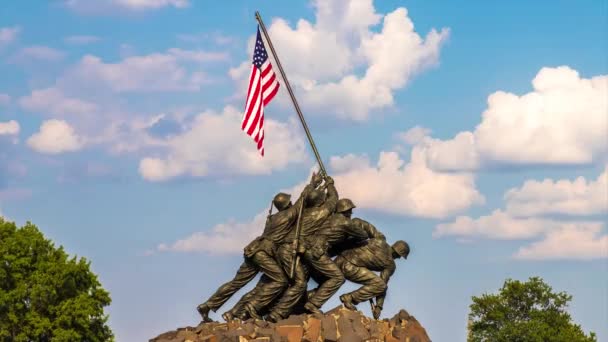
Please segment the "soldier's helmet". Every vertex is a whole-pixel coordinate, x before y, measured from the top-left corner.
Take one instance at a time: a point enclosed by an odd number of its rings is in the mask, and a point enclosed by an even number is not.
[[[325,200],[326,199],[326,195],[324,191],[319,189],[313,189],[308,195],[306,200],[308,208],[309,207],[313,207],[321,205]]]
[[[402,240],[397,240],[392,246],[393,250],[398,254],[405,259],[406,259],[409,254],[410,250],[409,246],[406,242]]]
[[[337,213],[341,213],[349,210],[350,209],[356,208],[356,207],[353,202],[349,199],[345,198],[339,199],[336,205],[336,211]]]
[[[284,193],[279,193],[274,197],[273,202],[274,206],[280,211],[286,209],[289,205],[291,197],[291,195]]]

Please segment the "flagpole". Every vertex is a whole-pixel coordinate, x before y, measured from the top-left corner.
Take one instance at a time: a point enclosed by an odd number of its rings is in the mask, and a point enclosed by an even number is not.
[[[263,33],[269,45],[271,51],[277,64],[277,66],[285,83],[286,87],[291,98],[292,102],[299,117],[308,139],[318,162],[322,173],[325,175],[327,175],[325,168],[310,132],[300,108],[280,62],[277,54],[274,48],[261,17],[258,11],[255,12],[256,19],[259,23]]]

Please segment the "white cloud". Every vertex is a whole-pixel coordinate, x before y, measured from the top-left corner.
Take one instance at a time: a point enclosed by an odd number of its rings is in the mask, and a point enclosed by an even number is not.
[[[112,14],[118,11],[142,11],[159,9],[165,7],[186,8],[189,4],[189,0],[99,0],[95,1],[85,0],[65,0],[65,6],[79,13],[88,14]]]
[[[445,171],[473,171],[479,168],[480,161],[479,152],[477,151],[475,143],[475,136],[471,132],[465,131],[457,134],[453,139],[444,141],[432,138],[427,136],[419,140],[418,145],[424,152],[427,162],[433,169]]]
[[[608,187],[606,183],[607,169],[595,181],[587,182],[584,178],[580,177],[574,181],[564,180],[555,181],[547,179],[542,182],[534,181],[526,181],[522,187],[510,189],[505,194],[507,211],[498,209],[486,216],[482,216],[476,219],[466,216],[459,216],[453,222],[438,224],[433,233],[434,238],[454,236],[461,241],[481,239],[510,240],[536,240],[521,248],[512,256],[517,259],[543,260],[548,259],[580,259],[585,260],[608,257],[608,234],[602,233],[604,223],[595,221],[577,221],[543,218],[542,215],[553,214],[590,215],[605,212],[607,208]]]
[[[83,100],[66,96],[61,90],[55,87],[45,89],[33,90],[31,94],[20,98],[19,103],[21,107],[29,111],[62,116],[65,115],[79,115],[90,114],[98,109],[96,104]]]
[[[268,31],[271,37],[291,82],[296,88],[304,106],[309,109],[332,114],[340,118],[362,121],[368,118],[371,111],[393,105],[393,92],[404,87],[415,74],[437,63],[440,47],[450,33],[446,28],[441,31],[431,30],[423,40],[415,30],[405,8],[399,8],[384,16],[376,13],[371,0],[343,0],[331,2],[315,0],[316,18],[315,24],[301,18],[293,30],[284,19],[273,19]],[[242,85],[247,81],[249,60],[237,68],[231,70],[230,75]],[[371,27],[383,20],[380,32],[371,31]],[[248,50],[252,50],[253,39],[250,39]]]
[[[304,161],[306,156],[306,146],[296,122],[284,123],[269,119],[265,119],[265,157],[260,156],[252,139],[238,128],[243,114],[232,107],[226,107],[221,114],[210,111],[199,114],[185,132],[176,136],[170,137],[167,143],[169,151],[165,157],[149,157],[141,160],[139,170],[141,175],[146,179],[152,181],[161,181],[180,176],[188,176],[199,177],[211,175],[242,174],[269,174],[272,170],[283,169],[291,163],[296,163]]]
[[[14,55],[10,59],[11,62],[17,63],[21,63],[25,61],[44,61],[55,62],[64,59],[65,53],[59,50],[46,46],[30,46],[21,49]]]
[[[488,106],[482,116],[482,121],[473,132],[461,132],[454,139],[443,141],[427,138],[423,143],[427,149],[427,159],[433,168],[443,170],[469,170],[494,163],[503,164],[550,164],[588,164],[604,161],[608,151],[606,140],[606,128],[608,124],[608,76],[603,75],[590,78],[581,78],[578,72],[566,66],[554,68],[542,68],[532,82],[533,91],[521,96],[503,91],[495,92],[488,97]]]
[[[74,36],[69,36],[64,38],[64,40],[67,44],[80,45],[84,45],[97,42],[102,39],[98,37],[90,35],[72,35]]]
[[[161,252],[205,252],[213,254],[228,254],[232,253],[236,254],[241,253],[246,244],[262,233],[265,223],[267,214],[262,212],[254,217],[251,221],[242,223],[232,220],[227,223],[219,224],[212,228],[210,232],[196,232],[185,238],[170,244],[159,244],[155,250]]]
[[[18,122],[14,120],[11,120],[7,122],[0,122],[0,136],[3,135],[18,135],[20,131],[20,126]]]
[[[17,37],[21,30],[20,27],[14,26],[16,27],[6,27],[0,28],[0,48],[1,48],[8,45],[17,39]]]
[[[501,210],[495,210],[492,214],[474,219],[467,216],[459,216],[453,222],[438,224],[433,233],[433,237],[436,238],[451,236],[468,239],[476,239],[480,238],[504,240],[511,240],[528,239],[536,237],[548,230],[560,227],[562,224],[554,221],[536,218],[515,218],[506,213]]]
[[[475,189],[472,175],[468,174],[459,175],[434,173],[422,164],[423,160],[415,156],[410,163],[406,164],[393,152],[382,152],[377,166],[371,166],[367,157],[349,154],[343,157],[332,157],[330,163],[333,176],[340,198],[351,198],[359,208],[366,208],[400,215],[426,217],[444,217],[467,208],[474,204],[483,203],[483,198]],[[244,246],[262,232],[267,212],[263,211],[247,222],[238,222],[231,220],[226,223],[217,225],[209,232],[196,232],[185,238],[169,244],[164,243],[157,246],[156,251],[226,253],[241,253]],[[290,188],[279,191],[293,194],[294,198],[300,194],[308,179]]]
[[[117,63],[106,63],[96,56],[86,55],[80,61],[64,78],[63,83],[80,84],[88,86],[104,87],[118,93],[136,92],[198,91],[202,85],[210,81],[202,71],[190,71],[182,63],[187,62],[197,62],[217,60],[221,60],[226,57],[224,54],[199,51],[193,51],[178,49],[170,49],[165,53],[153,53],[148,55],[128,57]]]
[[[410,163],[405,163],[396,152],[381,152],[376,166],[372,166],[366,157],[348,155],[344,157],[333,157],[330,162],[332,169],[336,171],[335,180],[341,196],[351,198],[358,207],[371,209],[401,215],[434,218],[442,218],[455,214],[475,205],[484,203],[484,198],[475,188],[474,175],[467,173],[439,173],[429,169],[419,149],[413,148]]]
[[[541,182],[534,180],[528,180],[519,188],[512,188],[505,193],[506,209],[510,214],[517,216],[530,216],[550,214],[585,215],[597,214],[608,211],[608,165],[595,181],[587,181],[584,177],[579,177],[572,181],[564,179],[556,181],[549,179],[545,179]]]
[[[66,122],[61,120],[52,119],[43,122],[40,128],[40,131],[31,136],[27,141],[27,144],[33,149],[41,153],[50,154],[55,154],[79,150],[83,146],[84,142],[82,138],[78,137],[71,126]]]
[[[243,252],[243,248],[251,241],[262,233],[264,228],[268,211],[264,210],[253,217],[252,219],[245,222],[238,222],[231,219],[226,223],[222,223],[215,226],[208,232],[196,232],[185,238],[172,243],[162,243],[157,246],[155,251],[160,252],[205,252],[215,254],[239,254]],[[277,192],[282,192],[292,194],[292,202],[300,195],[308,180],[301,182],[290,188],[280,190]],[[317,170],[314,168],[310,170],[310,175]]]
[[[583,225],[566,224],[560,229],[554,231],[548,232],[544,239],[521,248],[514,254],[514,258],[518,259],[537,260],[552,260],[571,259],[588,260],[602,258],[608,258],[608,234],[601,234],[603,223],[588,223]]]
[[[11,98],[8,94],[0,93],[0,106],[9,104],[11,100]]]

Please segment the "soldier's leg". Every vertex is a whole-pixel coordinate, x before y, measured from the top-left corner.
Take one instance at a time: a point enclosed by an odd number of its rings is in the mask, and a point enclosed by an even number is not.
[[[283,292],[288,285],[288,279],[283,269],[276,259],[272,257],[263,251],[259,251],[253,256],[253,260],[259,268],[264,274],[256,287],[257,288],[255,294],[245,305],[249,313],[254,317],[260,312]]]
[[[357,266],[339,257],[336,260],[340,267],[346,279],[353,282],[364,285],[356,290],[345,295],[346,296],[350,296],[354,305],[368,300],[380,295],[386,291],[387,287],[386,283],[375,273],[363,267]]]
[[[252,260],[246,259],[241,265],[234,278],[221,286],[217,290],[206,302],[202,304],[207,306],[215,312],[227,301],[229,300],[231,296],[252,280],[258,274],[258,269]]]
[[[292,310],[302,297],[306,291],[309,277],[306,265],[303,265],[303,262],[299,262],[295,270],[293,283],[286,290],[271,310],[269,317],[272,320],[276,320],[288,317]],[[290,270],[292,258],[291,246],[288,244],[281,246],[277,252],[277,256],[281,262],[281,265],[286,272]]]
[[[227,322],[235,318],[243,318],[246,316],[245,307],[245,303],[249,302],[254,297],[260,283],[258,280],[258,284],[251,290],[241,297],[237,303],[229,310],[221,315]]]
[[[319,274],[318,279],[322,281],[312,297],[308,299],[308,303],[312,304],[318,309],[333,296],[344,283],[345,279],[344,276],[339,268],[330,257],[326,254],[321,255],[320,257],[316,258],[308,253],[306,253],[306,260],[314,271]]]

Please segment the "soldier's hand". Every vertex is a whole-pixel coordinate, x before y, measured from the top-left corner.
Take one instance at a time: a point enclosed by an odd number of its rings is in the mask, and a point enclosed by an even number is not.
[[[375,320],[377,320],[379,319],[381,314],[382,308],[378,306],[375,306],[373,312],[373,316]]]
[[[321,173],[314,173],[313,171],[312,180],[311,178],[311,183],[315,188],[319,186],[323,180]]]
[[[334,181],[332,177],[330,176],[326,176],[325,179],[326,184],[334,184]]]
[[[306,251],[306,249],[303,242],[300,240],[298,244],[298,246],[297,253],[300,254],[304,254]]]

